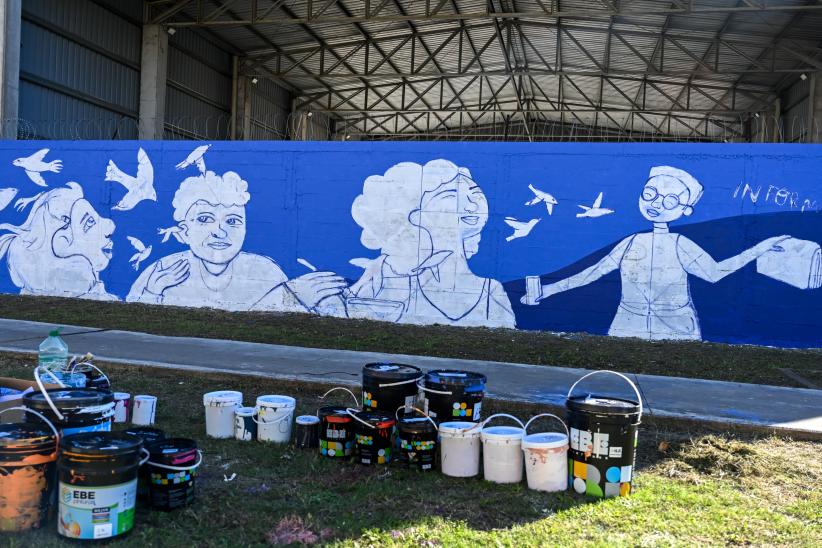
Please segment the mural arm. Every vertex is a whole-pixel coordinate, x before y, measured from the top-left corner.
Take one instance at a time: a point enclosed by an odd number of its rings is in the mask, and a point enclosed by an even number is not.
[[[783,251],[779,244],[790,236],[780,236],[769,238],[733,257],[717,262],[705,251],[692,241],[680,235],[677,242],[677,252],[683,268],[690,274],[712,283],[718,282],[728,275],[737,271],[762,255],[770,251]]]
[[[515,316],[508,296],[501,283],[493,279],[490,283],[490,298],[488,314],[488,319],[499,322],[503,327],[516,328],[516,323]]]
[[[180,258],[168,267],[164,267],[161,260],[156,262],[144,270],[133,285],[126,299],[127,302],[138,302],[146,304],[162,304],[164,299],[164,292],[168,289],[184,282],[190,276],[190,262],[185,258]]]
[[[344,279],[330,272],[313,272],[281,283],[272,288],[265,296],[252,306],[251,310],[306,311],[313,311],[320,302],[329,297],[340,294],[347,285]]]

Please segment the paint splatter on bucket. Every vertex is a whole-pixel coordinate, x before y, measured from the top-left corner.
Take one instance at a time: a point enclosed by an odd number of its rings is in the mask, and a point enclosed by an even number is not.
[[[399,406],[404,406],[406,414],[416,402],[418,391],[416,382],[423,377],[420,369],[414,366],[396,363],[369,363],[364,366],[362,372],[362,408],[393,414]]]
[[[292,423],[297,401],[292,397],[280,395],[265,395],[257,398],[256,402],[258,431],[258,440],[277,443],[289,443],[291,438]]]
[[[255,420],[256,409],[253,407],[236,407],[234,414],[235,419],[234,432],[234,436],[237,441],[251,441],[257,439],[257,424]]]
[[[484,395],[486,376],[481,374],[467,371],[439,370],[434,370],[426,373],[418,385],[422,393],[421,395],[424,400],[424,406],[423,410],[437,422],[452,421],[480,422],[482,400]]]
[[[203,399],[203,403],[205,408],[206,430],[207,436],[220,439],[229,438],[233,437],[235,433],[235,410],[242,406],[243,394],[237,391],[231,391],[223,390],[204,394]]]
[[[428,417],[415,417],[405,416],[398,419],[397,425],[399,452],[399,462],[410,468],[426,471],[435,469],[438,432],[436,423]]]
[[[478,475],[479,471],[481,437],[481,430],[478,423],[459,421],[457,422],[444,422],[439,425],[441,463],[440,468],[443,474],[452,477],[473,477]]]
[[[164,511],[168,511],[188,505],[195,499],[195,481],[198,468],[202,461],[201,455],[194,440],[182,438],[171,438],[152,443],[146,448],[150,455],[149,460],[145,465],[149,474],[149,497],[152,508]]]
[[[113,421],[115,423],[128,423],[130,416],[130,410],[131,396],[129,393],[119,392],[114,392],[114,399],[115,403]]]
[[[525,434],[522,439],[522,449],[524,456],[527,481],[529,489],[547,492],[565,491],[568,487],[568,449],[569,437],[568,430],[563,421],[555,415],[544,413],[533,417],[526,422],[524,430]],[[539,417],[553,417],[563,425],[564,432],[542,432],[531,434],[527,434],[528,427]]]
[[[24,395],[23,402],[26,407],[41,413],[58,428],[63,436],[87,432],[95,432],[110,431],[115,406],[113,393],[107,390],[81,389],[49,389],[42,392],[34,392]],[[39,419],[27,415],[26,422],[37,422]]]
[[[153,425],[155,420],[158,400],[156,396],[148,395],[136,395],[133,400],[132,415],[132,424],[137,425],[148,426]]]
[[[356,420],[354,424],[356,444],[356,461],[361,464],[368,465],[390,463],[392,454],[392,435],[396,419],[392,414],[375,411],[360,411],[348,409],[349,414]]]

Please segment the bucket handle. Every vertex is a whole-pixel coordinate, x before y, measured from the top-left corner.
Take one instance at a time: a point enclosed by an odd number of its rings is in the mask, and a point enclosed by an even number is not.
[[[17,406],[9,408],[0,410],[0,415],[8,411],[17,410],[25,412],[30,413],[38,417],[48,425],[55,435],[55,455],[59,449],[59,444],[60,436],[59,432],[51,421],[48,420],[45,416],[40,413],[36,411],[23,406]]]
[[[421,390],[432,393],[443,395],[453,395],[453,391],[441,391],[428,388],[424,386],[421,382],[425,377],[420,377],[417,381],[417,387]]]
[[[59,421],[65,420],[64,416],[57,408],[48,394],[42,382],[39,372],[43,366],[37,366],[34,370],[34,376],[37,384],[47,403]],[[52,372],[47,369],[45,370],[57,383],[62,388],[67,388],[67,386],[55,376]]]
[[[398,386],[406,384],[416,383],[425,377],[422,374],[421,376],[413,379],[409,379],[402,381],[395,382],[389,383],[383,383],[377,384],[379,388]]]
[[[351,395],[354,400],[356,406],[359,407],[361,403],[357,399],[353,392],[347,388],[343,387],[334,387],[329,390],[318,399],[324,400],[326,396],[332,392],[337,390],[341,390],[347,392]]]
[[[357,409],[351,408],[346,408],[346,413],[348,414],[356,420],[369,427],[376,430],[376,426],[373,425],[363,420],[356,416],[355,411],[356,413]]]
[[[75,363],[69,372],[73,373],[78,365],[85,365],[89,366],[99,372],[108,383],[111,384],[110,378],[98,367],[91,362],[85,361],[86,362]]]
[[[570,434],[567,426],[563,420],[558,416],[553,414],[547,413],[542,413],[536,415],[532,417],[525,423],[524,428],[524,434],[527,435],[527,429],[530,424],[537,419],[541,417],[552,417],[558,420],[563,426],[569,439],[570,439]]]
[[[142,449],[141,447],[141,453],[145,454],[145,457],[141,459],[138,465],[139,466],[141,466],[147,462],[150,458],[150,454],[148,450],[143,447]]]
[[[190,466],[184,467],[180,467],[168,465],[157,463],[150,461],[150,454],[144,462],[148,462],[148,464],[157,467],[174,471],[188,471],[198,467],[202,463],[203,459],[202,451],[198,449],[197,451],[198,455],[198,459],[196,463]]]
[[[639,406],[639,418],[641,418],[643,411],[642,399],[639,391],[635,384],[626,376],[618,372],[607,370],[596,370],[585,375],[576,381],[571,387],[565,399],[569,399],[575,387],[583,380],[596,374],[606,373],[618,376],[627,382],[633,390],[637,398]]]
[[[434,425],[434,429],[438,431],[438,426],[435,421],[431,419],[429,415],[415,406],[411,406],[411,409],[418,412]],[[404,409],[406,405],[400,405],[395,412],[395,417],[398,423],[400,419],[398,415],[400,409]]]
[[[480,423],[479,423],[483,428],[493,419],[497,417],[504,417],[512,419],[522,427],[524,432],[525,427],[523,424],[519,419],[512,415],[503,413],[497,413],[499,414],[494,414],[490,416]]]
[[[258,424],[269,425],[278,424],[292,417],[294,413],[295,408],[290,408],[288,413],[284,414],[282,417],[276,420],[268,422],[260,421],[255,417],[259,417],[259,412],[255,407],[255,411],[251,417],[254,423]]]

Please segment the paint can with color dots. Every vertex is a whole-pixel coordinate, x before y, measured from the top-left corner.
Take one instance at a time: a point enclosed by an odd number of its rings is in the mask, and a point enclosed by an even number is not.
[[[412,406],[412,410],[424,416],[416,417],[408,415],[400,417],[398,412],[406,407],[401,405],[396,411],[398,440],[398,462],[409,468],[425,471],[433,470],[436,466],[436,454],[438,434],[437,424],[420,409]]]
[[[257,424],[255,421],[256,408],[252,407],[236,407],[234,414],[235,419],[234,432],[234,436],[237,441],[251,441],[257,439]]]
[[[449,421],[480,422],[481,406],[487,379],[485,375],[467,371],[443,370],[433,370],[426,373],[417,385],[421,392],[420,396],[423,402],[423,410],[438,423]]]
[[[320,421],[319,436],[319,451],[322,456],[337,459],[343,459],[351,456],[354,451],[355,437],[354,420],[348,412],[348,406],[324,406],[319,409],[317,415]],[[324,399],[333,391],[344,391],[350,394],[358,408],[359,406],[356,396],[348,388],[336,387],[326,392],[320,399]]]
[[[203,397],[203,403],[205,408],[206,430],[207,436],[219,439],[232,438],[235,434],[235,410],[242,406],[243,394],[237,391],[224,391],[207,392]]]
[[[152,508],[164,511],[168,511],[188,505],[195,499],[195,481],[198,468],[202,462],[202,453],[198,450],[196,441],[183,438],[171,438],[154,442],[146,447],[151,457],[145,465],[148,470],[149,480],[149,499]]]
[[[424,376],[418,367],[403,364],[386,362],[384,363],[369,363],[364,366],[362,372],[362,405],[364,409],[389,413],[394,413],[398,406],[404,406],[406,413],[410,412],[411,408],[416,402],[418,391],[416,383]]]
[[[292,397],[280,395],[265,395],[257,398],[256,403],[257,419],[257,439],[262,442],[287,443],[291,441],[292,423],[296,406],[296,400]]]
[[[565,491],[568,487],[568,446],[569,438],[567,426],[557,415],[543,413],[534,416],[526,422],[524,429],[525,434],[522,439],[522,450],[524,455],[526,476],[529,489],[547,492],[556,492]],[[564,432],[541,432],[527,435],[528,426],[540,417],[553,417],[563,425]]]
[[[48,523],[53,516],[55,479],[55,469],[58,452],[59,434],[54,425],[41,414],[23,407],[13,407],[0,411],[0,414],[12,410],[24,412],[38,417],[44,424],[20,423],[11,423],[0,426],[0,509],[0,533],[16,533],[36,529]]]
[[[128,423],[129,419],[131,399],[131,395],[129,393],[119,392],[114,392],[114,399],[115,403],[113,421],[115,423]]]
[[[38,373],[44,369],[38,366],[35,370],[35,379],[40,391],[25,394],[23,398],[24,406],[42,414],[57,427],[62,436],[87,432],[110,431],[115,406],[113,393],[107,390],[60,388],[46,390]],[[27,414],[24,422],[39,422],[37,418]],[[47,374],[51,375],[51,371],[45,370]]]
[[[365,465],[386,464],[390,463],[392,454],[392,435],[396,419],[392,414],[375,411],[364,411],[348,408],[347,413],[356,421],[354,425],[356,445],[356,462]]]
[[[484,480],[501,484],[510,483],[520,483],[523,475],[523,458],[521,450],[522,437],[524,433],[524,426],[521,421],[512,415],[504,414],[496,414],[489,417],[482,423],[481,432],[481,438],[483,446],[483,464]],[[511,419],[517,423],[520,427],[508,426],[485,426],[492,420],[501,417]]]
[[[570,439],[569,458],[569,482],[577,493],[600,497],[628,496],[631,492],[639,425],[642,413],[641,397],[637,388],[626,376],[613,371],[601,370],[585,375],[572,385],[568,393],[566,403]],[[580,382],[595,374],[610,374],[620,377],[628,383],[636,395],[635,400],[588,394],[572,396],[574,390]]]
[[[454,422],[444,422],[439,425],[440,447],[440,469],[444,475],[452,477],[473,477],[479,474],[480,451],[481,441],[481,429],[479,423],[456,421]]]
[[[319,432],[320,420],[317,416],[311,415],[301,415],[296,418],[295,423],[295,446],[301,449],[305,449],[309,448],[313,449],[319,447]]]
[[[157,401],[157,397],[149,395],[138,395],[134,396],[132,412],[132,424],[140,426],[150,426],[154,424],[156,413]]]
[[[124,433],[140,437],[143,441],[144,447],[156,441],[165,439],[165,435],[164,431],[156,428],[144,426],[128,428]],[[138,473],[138,483],[137,494],[138,500],[148,500],[149,486],[148,467],[142,464]]]

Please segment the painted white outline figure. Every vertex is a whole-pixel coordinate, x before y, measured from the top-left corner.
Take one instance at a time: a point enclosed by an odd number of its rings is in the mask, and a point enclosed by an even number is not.
[[[778,236],[767,239],[740,254],[718,262],[691,240],[681,235],[669,232],[669,224],[692,213],[703,192],[703,186],[693,177],[683,170],[667,166],[659,166],[651,169],[648,179],[639,198],[639,209],[644,218],[653,224],[653,232],[634,234],[624,239],[596,264],[577,274],[556,282],[541,286],[541,294],[536,302],[558,293],[586,285],[615,270],[619,270],[621,278],[621,298],[619,306],[608,333],[613,336],[636,337],[653,340],[702,340],[696,309],[691,298],[688,276],[693,275],[711,283],[715,283],[766,253],[783,251],[780,245],[789,236]]]
[[[36,185],[44,187],[48,186],[41,173],[46,172],[60,173],[62,169],[62,161],[58,159],[50,162],[45,162],[44,159],[51,149],[45,148],[40,150],[28,157],[23,157],[13,160],[12,164],[25,170],[26,174]]]
[[[576,218],[595,218],[614,213],[614,211],[610,209],[601,207],[603,199],[603,192],[600,192],[591,207],[580,205],[577,206],[585,211],[581,213],[577,213]]]
[[[536,188],[530,183],[527,187],[534,193],[535,197],[524,204],[527,206],[532,206],[541,203],[545,204],[549,215],[552,215],[554,205],[558,205],[558,201],[549,193],[540,190]]]
[[[116,226],[110,219],[101,217],[84,197],[82,188],[77,182],[69,182],[66,186],[41,193],[33,200],[27,199],[27,204],[33,202],[32,208],[26,220],[19,227],[6,223],[0,224],[0,230],[9,232],[0,236],[0,258],[5,257],[12,282],[21,290],[21,294],[78,297],[105,300],[117,300],[116,296],[107,293],[99,274],[107,267],[112,257],[113,243],[111,238]]]
[[[423,165],[405,161],[393,166],[383,174],[367,177],[362,192],[352,204],[352,217],[362,229],[361,242],[366,248],[380,250],[380,255],[373,259],[351,259],[352,264],[363,267],[363,275],[351,288],[347,304],[349,316],[421,324],[443,323],[464,326],[515,327],[515,319],[506,293],[498,281],[474,275],[467,260],[478,252],[482,231],[488,220],[488,204],[484,193],[467,169],[440,158]]]
[[[204,160],[204,156],[205,154],[211,146],[211,144],[203,145],[196,148],[188,155],[186,159],[179,163],[174,167],[178,170],[182,170],[193,164],[197,167],[201,174],[206,175],[206,166]]]
[[[540,220],[539,218],[535,218],[528,221],[519,221],[512,217],[507,217],[503,220],[507,225],[514,229],[514,233],[511,235],[505,238],[507,242],[520,238],[528,236],[535,226]]]
[[[139,148],[137,156],[138,164],[136,177],[129,176],[119,169],[113,160],[109,160],[106,172],[105,180],[119,183],[126,188],[127,194],[112,209],[120,211],[132,210],[138,203],[144,200],[157,201],[157,196],[153,185],[154,177],[154,168],[148,156],[143,148]]]
[[[129,263],[133,266],[134,270],[139,270],[140,263],[146,260],[150,255],[152,251],[152,245],[146,246],[142,241],[135,237],[127,236],[127,239],[137,252],[129,259]]]
[[[6,208],[16,196],[18,192],[18,188],[4,188],[0,190],[0,211]]]

